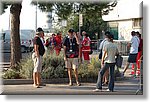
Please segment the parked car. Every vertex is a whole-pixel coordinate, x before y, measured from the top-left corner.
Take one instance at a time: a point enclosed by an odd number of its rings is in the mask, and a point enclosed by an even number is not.
[[[21,30],[20,32],[20,36],[21,48],[21,52],[26,52],[34,50],[33,49],[33,44],[32,40],[34,36],[35,35],[33,30],[28,31],[30,30]],[[2,52],[10,52],[10,30],[7,30],[1,33],[1,40],[3,45]]]

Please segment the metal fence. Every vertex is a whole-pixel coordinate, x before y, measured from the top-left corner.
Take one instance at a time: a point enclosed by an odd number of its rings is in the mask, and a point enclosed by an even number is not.
[[[124,56],[128,56],[129,54],[129,50],[130,50],[127,46],[129,42],[130,41],[118,40],[114,40],[114,42],[117,46],[120,54]],[[95,51],[99,52],[99,46],[102,40],[102,39],[98,40],[92,40],[91,42],[91,46],[92,50],[97,50]]]

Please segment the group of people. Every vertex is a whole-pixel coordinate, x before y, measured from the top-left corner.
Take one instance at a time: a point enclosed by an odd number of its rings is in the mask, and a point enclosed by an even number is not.
[[[132,38],[129,44],[128,45],[129,49],[130,47],[130,52],[127,63],[124,69],[124,70],[121,75],[122,75],[123,78],[124,76],[124,75],[130,64],[131,62],[132,64],[132,66],[134,69],[133,77],[136,78],[137,67],[139,70],[140,68],[140,61],[138,61],[142,58],[143,48],[143,39],[141,38],[141,34],[138,32],[132,31],[131,34]]]
[[[68,32],[67,36],[63,39],[62,44],[62,46],[64,50],[64,56],[65,66],[68,70],[69,82],[69,86],[71,86],[73,85],[72,76],[72,69],[73,69],[77,86],[80,86],[81,84],[78,79],[78,67],[82,57],[83,55],[84,60],[88,62],[86,63],[89,63],[89,53],[91,49],[90,47],[90,43],[91,41],[88,35],[84,30],[82,33],[83,37],[81,36],[79,32],[75,32],[73,29],[69,29]],[[106,82],[108,85],[108,91],[114,91],[114,73],[116,61],[115,59],[119,54],[118,48],[117,47],[113,42],[114,37],[109,31],[105,32],[105,38],[102,42],[100,46],[100,50],[101,48],[103,53],[102,55],[101,62],[101,68],[98,74],[97,84],[96,85],[96,89],[92,91],[98,92],[96,91],[102,91],[103,82]],[[36,35],[34,39],[34,53],[32,54],[33,62],[34,60],[34,65],[33,78],[34,82],[33,86],[38,88],[41,84],[41,78],[40,74],[42,69],[42,56],[43,56],[45,51],[44,46],[44,45],[41,39],[43,35],[44,31],[43,32],[42,28],[38,28],[36,32]],[[124,74],[129,65],[128,64],[136,62],[136,58],[138,53],[138,50],[137,50],[139,46],[141,41],[134,32],[131,33],[133,37],[131,40],[131,43],[128,45],[131,47],[130,52],[129,58],[128,60],[127,67],[125,67]],[[51,43],[49,44],[56,46],[54,40],[55,39],[56,41],[55,35],[53,35],[51,36],[55,38],[54,39],[50,39],[51,41]],[[135,66],[134,66],[136,70],[136,65],[137,64],[134,64]],[[108,72],[109,73],[109,79],[108,77]],[[142,49],[141,47],[140,52]],[[57,34],[58,35],[61,33]]]
[[[48,37],[50,38],[46,39],[45,46],[46,46],[49,51],[50,49],[50,54],[53,54],[55,50],[56,54],[57,57],[60,53],[62,46],[62,33],[60,32],[58,32],[56,36],[54,33],[50,36],[52,37]]]
[[[84,30],[82,33],[83,37],[81,36],[79,32],[76,32],[72,29],[69,30],[67,36],[62,39],[62,33],[60,32],[56,34],[58,35],[52,34],[52,36],[44,42],[44,32],[42,28],[38,28],[36,31],[36,36],[35,36],[33,41],[34,45],[34,53],[32,54],[32,58],[34,62],[34,66],[33,77],[34,82],[33,86],[38,88],[41,84],[41,75],[40,75],[42,68],[42,56],[44,55],[45,51],[44,45],[45,46],[50,49],[50,51],[51,55],[54,51],[54,50],[56,51],[56,55],[58,56],[62,47],[64,50],[64,57],[65,65],[68,70],[69,82],[69,86],[71,86],[73,85],[72,78],[72,69],[74,70],[75,78],[76,78],[76,82],[77,86],[79,86],[81,85],[79,81],[78,80],[78,69],[77,71],[80,62],[82,61],[82,55],[85,62],[89,63],[90,58],[89,57],[89,53],[91,49],[90,48],[90,44],[91,40],[90,39]]]
[[[114,89],[114,68],[116,63],[115,58],[115,56],[118,56],[119,54],[118,50],[115,44],[113,44],[113,35],[109,32],[105,32],[105,38],[101,43],[99,49],[102,50],[102,56],[101,58],[99,57],[101,61],[101,66],[102,66],[100,71],[98,75],[97,85],[95,90],[93,91],[102,91],[102,86],[104,85],[108,85],[108,91],[113,91]],[[142,58],[143,48],[143,39],[141,38],[141,34],[138,32],[132,31],[131,34],[132,38],[130,42],[128,44],[128,48],[130,48],[130,52],[127,63],[125,67],[123,72],[121,73],[121,77],[124,77],[124,74],[128,68],[130,64],[131,62],[132,64],[132,68],[134,68],[134,70],[133,77],[136,78],[136,72],[137,68],[140,69],[140,61],[138,61]],[[109,79],[108,77],[109,75]]]

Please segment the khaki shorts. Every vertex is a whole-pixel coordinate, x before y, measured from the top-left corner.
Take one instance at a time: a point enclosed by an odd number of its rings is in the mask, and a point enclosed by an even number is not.
[[[71,68],[75,69],[78,68],[79,62],[78,58],[67,58],[67,62],[66,60],[65,63],[66,68]]]
[[[41,72],[42,68],[42,57],[41,55],[38,59],[35,55],[35,53],[32,54],[32,59],[34,63],[34,68],[33,72]]]

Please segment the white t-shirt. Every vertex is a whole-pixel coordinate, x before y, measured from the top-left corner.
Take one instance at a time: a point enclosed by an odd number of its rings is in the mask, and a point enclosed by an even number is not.
[[[138,53],[138,49],[140,41],[138,37],[137,36],[133,36],[131,40],[131,44],[130,51],[131,54],[135,54]]]
[[[106,38],[100,43],[99,50],[103,50],[104,47],[108,41],[108,38]]]
[[[107,44],[105,45],[103,50],[106,51],[107,54],[106,55],[104,59],[106,60],[103,62],[107,63],[105,62],[110,63],[115,63],[116,61],[115,62],[115,57],[118,53],[118,49],[116,45],[115,44],[111,42],[107,42]]]

